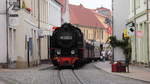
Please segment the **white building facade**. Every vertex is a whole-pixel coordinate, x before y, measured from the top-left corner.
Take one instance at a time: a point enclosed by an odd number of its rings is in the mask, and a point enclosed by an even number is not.
[[[60,27],[61,25],[61,21],[62,15],[61,10],[62,6],[61,3],[56,2],[56,0],[49,0],[49,9],[48,16],[49,14],[48,18],[48,22],[50,27],[49,26],[49,30],[51,30],[51,34],[52,36],[53,29],[51,28],[56,27]]]
[[[112,31],[113,29],[113,36],[117,36],[115,37],[119,40],[122,40],[122,36],[123,32],[126,27],[126,22],[128,21],[129,9],[129,0],[112,0],[113,7],[112,11],[113,17],[113,25],[112,23],[113,28]],[[118,47],[114,49],[114,61],[119,60],[125,60],[125,57],[122,50],[120,50],[122,49]]]
[[[6,0],[1,0],[0,7],[0,34],[1,38],[0,39],[0,63],[6,63],[7,61],[7,33],[6,29],[7,31],[6,27],[7,29],[6,24]]]
[[[33,0],[29,1],[23,0],[17,0],[17,4],[18,2],[19,4],[20,9],[16,10],[12,10],[14,9],[12,8],[9,9],[9,14],[16,14],[19,16],[15,17],[9,17],[9,28],[8,33],[9,51],[9,59],[10,65],[14,63],[16,64],[16,68],[25,68],[34,66],[39,64],[40,63],[39,46],[38,41],[39,43],[38,26],[38,25],[36,21],[37,17],[36,18],[33,14],[32,6],[35,2]],[[13,20],[13,21],[11,20],[12,18]],[[15,26],[14,24],[15,22]],[[9,5],[8,6],[9,8]]]
[[[63,9],[64,7],[64,11],[62,13],[62,24],[65,23],[69,23],[70,21],[68,20],[70,20],[69,16],[70,18],[69,11],[69,0],[64,0],[65,3]]]
[[[7,0],[7,5],[9,16],[10,17],[6,18],[6,0],[1,0],[0,7],[0,33],[1,37],[0,42],[1,42],[0,47],[0,54],[1,58],[0,59],[0,63],[7,63],[10,65],[14,64],[16,68],[25,68],[34,66],[40,64],[40,61],[48,59],[48,44],[49,44],[48,40],[48,36],[50,36],[50,29],[55,26],[60,26],[61,24],[61,7],[60,3],[59,3],[54,0]],[[16,3],[12,5],[10,5],[9,2],[13,2],[12,1]],[[7,45],[8,47],[8,55],[7,52]],[[8,19],[8,25],[7,22],[6,22]],[[7,39],[8,41],[8,46],[7,43]]]
[[[149,17],[150,19],[149,15],[150,11],[149,10],[149,5],[150,1],[148,0],[130,0],[130,9],[129,22],[128,20],[129,27],[127,28],[130,28],[130,24],[132,23],[136,24],[134,26],[134,35],[135,36],[131,37],[132,45],[132,62],[135,62],[141,64],[147,64],[145,65],[149,64],[150,58],[149,59],[150,53],[149,55],[150,49],[150,43],[149,41],[150,37],[150,33],[149,26],[150,28],[149,21]]]

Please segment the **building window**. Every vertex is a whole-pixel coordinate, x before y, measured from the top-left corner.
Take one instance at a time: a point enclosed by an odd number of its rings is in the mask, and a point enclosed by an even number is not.
[[[136,9],[139,8],[140,8],[140,0],[135,0],[135,3]]]
[[[134,0],[129,0],[131,1],[130,5],[131,7],[131,11],[134,12]]]

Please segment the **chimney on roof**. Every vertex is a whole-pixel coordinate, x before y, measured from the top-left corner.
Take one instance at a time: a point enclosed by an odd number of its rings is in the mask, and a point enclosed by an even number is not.
[[[80,7],[84,7],[83,6],[80,2]]]

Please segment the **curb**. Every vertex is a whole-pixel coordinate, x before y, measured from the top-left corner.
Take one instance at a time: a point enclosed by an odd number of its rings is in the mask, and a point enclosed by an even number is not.
[[[135,78],[122,75],[110,72],[107,71],[99,67],[95,64],[93,65],[98,69],[111,74],[122,77],[128,78],[136,80],[145,82],[146,83],[150,83],[150,81],[148,81],[140,79]]]
[[[6,77],[4,78],[0,77],[0,78],[2,81],[3,82],[5,83],[3,84],[22,84],[20,83],[16,80]]]

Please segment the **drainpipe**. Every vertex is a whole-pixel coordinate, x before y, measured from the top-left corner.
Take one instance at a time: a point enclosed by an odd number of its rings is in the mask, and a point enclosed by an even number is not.
[[[8,33],[9,25],[9,11],[8,4],[8,0],[6,0],[6,36],[7,48],[7,57],[6,55],[7,63],[7,68],[10,62],[9,61],[9,48],[8,50],[9,44],[8,46],[9,43],[8,42],[9,38],[8,40],[8,35],[9,31]]]
[[[137,32],[136,27],[136,0],[134,0],[134,21],[135,33],[135,61],[137,64],[137,54],[136,43],[137,45],[136,41],[137,37],[136,39],[136,30]]]
[[[112,37],[114,34],[114,18],[113,14],[114,8],[114,0],[112,0]],[[114,61],[114,47],[112,50],[112,64]]]
[[[150,68],[150,64],[149,53],[149,0],[147,0],[147,42],[148,40],[147,44],[147,48],[148,50],[147,49],[148,53],[148,65]]]
[[[40,0],[38,0],[38,29],[40,29]],[[41,59],[41,39],[39,37],[39,62]]]

